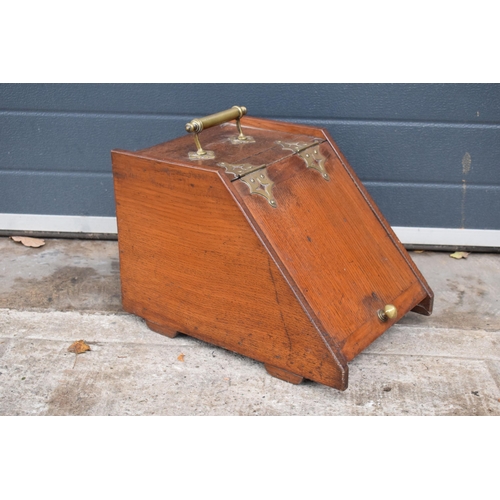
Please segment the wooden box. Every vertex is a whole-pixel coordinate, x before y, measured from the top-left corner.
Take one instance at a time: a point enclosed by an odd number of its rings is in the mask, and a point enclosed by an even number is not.
[[[187,124],[192,134],[136,152],[114,150],[112,156],[118,228],[123,308],[145,319],[150,329],[173,338],[178,331],[262,362],[270,374],[296,384],[306,378],[344,391],[348,384],[348,362],[410,310],[427,315],[432,311],[433,293],[373,201],[326,130],[301,125],[244,117],[245,108],[237,107]]]

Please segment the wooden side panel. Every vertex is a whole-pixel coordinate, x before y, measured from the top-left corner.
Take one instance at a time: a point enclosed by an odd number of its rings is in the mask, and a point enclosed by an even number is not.
[[[342,355],[337,355],[329,343],[324,341],[298,302],[293,292],[251,228],[220,176],[217,172],[196,168],[187,168],[137,157],[133,153],[113,152],[113,166],[117,212],[123,304],[125,310],[138,315],[170,332],[179,331],[220,346],[297,375],[340,389],[347,388],[347,365]]]
[[[352,358],[428,295],[417,277],[351,178],[328,142],[319,145],[319,150],[326,159],[326,169],[331,179],[327,182],[317,171],[307,168],[304,159],[295,156],[269,166],[266,173],[275,183],[273,194],[278,206],[273,209],[264,197],[250,194],[247,186],[241,181],[233,181],[233,186],[249,216],[262,233],[270,252],[274,252],[325,329],[334,339],[348,360]],[[378,317],[376,312],[387,304],[394,304],[399,309],[398,317],[383,324]]]

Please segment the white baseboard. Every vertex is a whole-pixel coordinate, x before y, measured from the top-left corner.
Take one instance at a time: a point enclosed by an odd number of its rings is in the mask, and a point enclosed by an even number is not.
[[[449,228],[430,228],[408,227],[394,227],[392,228],[402,243],[406,245],[452,246],[469,247],[481,247],[500,248],[500,230],[461,229]]]
[[[23,214],[0,214],[0,231],[22,231],[56,233],[89,233],[107,235],[116,235],[117,231],[116,217],[95,217]],[[461,229],[445,228],[393,227],[393,229],[403,244],[410,245],[481,247],[500,248],[500,230]]]
[[[86,233],[91,233],[116,235],[117,231],[116,217],[68,216],[51,215],[17,214],[0,214],[0,231],[28,231],[39,232]]]

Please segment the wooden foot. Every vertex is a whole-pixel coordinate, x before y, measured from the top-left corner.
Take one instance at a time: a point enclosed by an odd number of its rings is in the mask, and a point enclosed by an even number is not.
[[[170,338],[174,338],[176,337],[178,333],[177,331],[166,326],[157,324],[147,320],[145,320],[146,324],[151,330],[166,336]]]
[[[264,364],[266,371],[271,375],[277,378],[288,382],[294,384],[300,384],[304,380],[302,376],[289,372],[281,368],[279,368],[266,364]]]

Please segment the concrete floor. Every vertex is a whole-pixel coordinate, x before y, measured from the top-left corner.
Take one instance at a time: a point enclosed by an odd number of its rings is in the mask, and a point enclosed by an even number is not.
[[[260,363],[185,336],[170,339],[150,331],[141,320],[121,310],[117,243],[112,241],[50,240],[41,248],[27,248],[6,238],[0,238],[0,415],[500,415],[500,254],[471,254],[467,260],[454,260],[446,253],[427,252],[410,254],[435,292],[435,313],[429,318],[410,313],[350,363],[349,390],[342,392],[308,381],[295,386],[269,376]],[[66,351],[72,342],[84,338],[92,350],[78,355]]]

